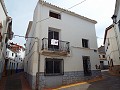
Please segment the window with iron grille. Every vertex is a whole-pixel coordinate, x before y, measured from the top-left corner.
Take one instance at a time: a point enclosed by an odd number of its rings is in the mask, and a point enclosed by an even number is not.
[[[46,58],[45,65],[45,75],[62,75],[63,73],[63,59],[50,58]]]

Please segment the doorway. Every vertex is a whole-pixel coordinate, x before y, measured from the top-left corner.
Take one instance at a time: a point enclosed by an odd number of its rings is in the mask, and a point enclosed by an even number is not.
[[[90,57],[88,56],[83,56],[83,62],[84,74],[86,76],[90,76],[91,74],[91,70]]]
[[[51,50],[59,50],[59,32],[51,30],[51,27],[48,32],[48,49]]]

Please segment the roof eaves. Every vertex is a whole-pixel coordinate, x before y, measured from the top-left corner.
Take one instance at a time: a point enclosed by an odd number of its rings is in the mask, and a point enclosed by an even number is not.
[[[27,37],[29,33],[32,26],[33,21],[29,21],[28,27],[26,32],[25,37]]]
[[[53,8],[62,12],[64,12],[73,16],[75,16],[82,19],[90,22],[96,24],[98,22],[94,20],[88,18],[75,13],[68,10],[64,9],[52,4],[45,1],[39,0],[39,3],[48,7],[49,7]]]
[[[110,24],[110,26],[106,28],[104,38],[104,43],[102,44],[105,44],[107,33],[112,27],[114,27],[113,23],[111,26]]]

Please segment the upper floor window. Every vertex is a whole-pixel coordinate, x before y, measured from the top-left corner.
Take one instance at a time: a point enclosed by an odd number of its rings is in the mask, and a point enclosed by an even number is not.
[[[119,19],[118,28],[119,26],[119,32],[120,30],[120,21]]]
[[[56,13],[51,11],[49,11],[49,16],[57,19],[61,19],[61,14],[60,13]]]
[[[99,57],[100,58],[101,58],[100,54]]]
[[[12,53],[12,56],[14,56],[14,53]]]
[[[101,55],[103,56],[104,59],[105,57],[105,55]]]
[[[82,39],[82,47],[87,48],[88,48],[88,40],[86,39]]]

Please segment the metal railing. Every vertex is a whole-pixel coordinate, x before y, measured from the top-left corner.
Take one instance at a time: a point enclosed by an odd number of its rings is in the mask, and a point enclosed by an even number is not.
[[[70,48],[69,47],[70,43],[66,41],[57,40],[57,45],[55,45],[51,43],[52,41],[51,40],[53,39],[43,38],[42,41],[42,50],[55,51],[68,52],[69,53],[70,52]]]

